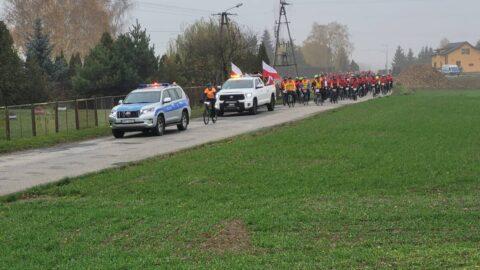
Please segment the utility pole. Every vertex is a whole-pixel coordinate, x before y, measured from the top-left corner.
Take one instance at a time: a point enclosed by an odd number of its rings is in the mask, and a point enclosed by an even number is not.
[[[219,16],[220,18],[220,48],[222,59],[222,65],[223,77],[221,80],[225,79],[228,75],[229,74],[228,69],[228,61],[231,61],[231,59],[227,59],[227,57],[225,54],[225,43],[226,43],[224,39],[225,33],[225,27],[227,30],[227,34],[230,33],[230,23],[228,15],[229,16],[237,16],[238,14],[228,12],[231,10],[243,6],[243,2],[238,4],[230,8],[225,10],[225,11],[214,14],[211,15],[215,16]],[[228,34],[227,37],[228,39]]]
[[[296,76],[298,76],[298,68],[296,59],[295,54],[295,50],[294,45],[289,26],[290,23],[287,18],[285,6],[292,5],[284,0],[280,0],[280,11],[278,20],[276,23],[275,35],[276,41],[274,60],[273,63],[274,67],[287,67],[294,66]],[[286,28],[289,36],[288,41],[280,41],[280,31],[283,25]],[[291,58],[293,61],[292,63]]]
[[[385,63],[385,73],[388,74],[389,54],[389,46],[387,44],[383,44],[383,47],[385,47],[386,60]]]

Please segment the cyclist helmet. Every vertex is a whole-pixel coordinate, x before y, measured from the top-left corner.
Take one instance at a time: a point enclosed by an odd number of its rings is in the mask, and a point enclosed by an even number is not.
[[[212,87],[212,83],[208,83],[207,86],[209,88],[211,88]]]

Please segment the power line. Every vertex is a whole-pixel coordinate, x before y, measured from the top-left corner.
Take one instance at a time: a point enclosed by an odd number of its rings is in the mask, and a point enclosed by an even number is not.
[[[142,12],[159,14],[170,15],[182,16],[193,17],[202,17],[203,15],[187,13],[177,12],[160,10],[144,9],[138,9],[137,7],[137,11]]]
[[[181,11],[197,12],[206,13],[211,13],[216,11],[201,9],[185,7],[181,7],[172,5],[157,3],[147,1],[135,0],[135,2],[141,5],[145,5],[150,7],[151,8],[167,9]]]

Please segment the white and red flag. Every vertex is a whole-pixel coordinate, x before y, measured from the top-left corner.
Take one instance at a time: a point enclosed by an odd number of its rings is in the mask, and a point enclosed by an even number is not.
[[[243,75],[243,74],[240,68],[238,67],[233,63],[231,63],[231,70],[232,68],[231,76],[235,76],[239,77]]]
[[[281,77],[275,69],[264,62],[262,62],[263,70],[262,75],[264,78],[268,78],[271,77],[275,80],[280,80],[281,78]]]

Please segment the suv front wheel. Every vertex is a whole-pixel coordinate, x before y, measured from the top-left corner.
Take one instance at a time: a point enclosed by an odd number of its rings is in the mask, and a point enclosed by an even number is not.
[[[271,100],[269,104],[267,104],[267,107],[268,111],[274,111],[275,105],[275,99],[273,95],[271,96]]]
[[[124,131],[116,130],[112,130],[112,133],[115,138],[120,139],[118,138],[123,138],[124,136],[125,131],[124,133]]]
[[[162,136],[164,134],[165,130],[165,120],[163,116],[164,115],[159,115],[157,119],[157,124],[153,131],[154,135],[158,136]]]
[[[254,99],[252,108],[249,111],[251,115],[256,115],[258,111],[256,110],[258,110],[257,99]]]

